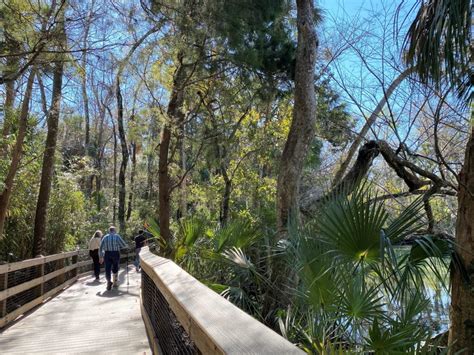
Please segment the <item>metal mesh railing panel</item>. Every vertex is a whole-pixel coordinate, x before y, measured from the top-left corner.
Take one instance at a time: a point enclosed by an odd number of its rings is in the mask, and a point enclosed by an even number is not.
[[[51,290],[65,282],[67,279],[68,281],[67,275],[68,277],[67,273],[60,275],[49,280],[44,283],[44,293],[45,293]]]
[[[165,355],[172,355],[200,354],[194,343],[179,322],[174,314],[165,298],[150,277],[142,270],[142,290],[143,304],[152,325],[154,333],[162,350]]]
[[[10,313],[24,305],[32,301],[41,295],[41,285],[37,286],[29,289],[7,298],[6,311],[7,314]]]
[[[46,275],[57,270],[62,268],[64,264],[63,260],[59,259],[61,260],[55,260],[44,264],[44,274]]]
[[[41,276],[41,265],[37,265],[13,271],[8,272],[8,289],[13,287],[34,279]]]

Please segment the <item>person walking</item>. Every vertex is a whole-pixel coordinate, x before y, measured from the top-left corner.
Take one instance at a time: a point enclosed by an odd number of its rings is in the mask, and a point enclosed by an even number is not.
[[[139,254],[141,250],[141,248],[145,246],[146,244],[147,238],[145,235],[143,230],[138,230],[138,235],[134,238],[135,244],[135,257],[134,264],[136,268],[136,271],[139,272],[140,270],[140,261]]]
[[[97,281],[99,280],[100,270],[99,253],[99,249],[101,242],[102,237],[103,235],[101,231],[97,230],[92,237],[89,242],[89,254],[93,261],[94,267],[95,280]]]
[[[103,238],[100,244],[99,252],[100,256],[100,263],[103,263],[105,260],[105,273],[107,281],[107,290],[111,290],[112,286],[117,287],[118,285],[118,273],[120,258],[120,249],[128,248],[127,244],[124,241],[116,232],[116,228],[112,225],[109,229],[109,233]],[[113,274],[113,278],[111,281],[111,271]]]

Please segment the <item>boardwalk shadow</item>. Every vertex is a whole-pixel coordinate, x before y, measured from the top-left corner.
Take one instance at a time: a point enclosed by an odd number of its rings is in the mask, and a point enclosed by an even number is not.
[[[129,288],[125,286],[121,286],[121,288],[113,288],[110,290],[106,290],[100,291],[96,293],[96,296],[106,298],[124,297],[127,296],[138,297],[137,293],[130,292]]]
[[[104,283],[103,281],[97,280],[92,280],[94,281],[85,282],[84,284],[87,286],[97,286]]]

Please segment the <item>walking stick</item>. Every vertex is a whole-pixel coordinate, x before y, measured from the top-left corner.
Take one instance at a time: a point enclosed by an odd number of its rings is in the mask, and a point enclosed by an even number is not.
[[[129,252],[129,248],[127,248],[127,252],[126,265],[126,269],[127,283],[127,287],[129,284],[129,279],[128,266]]]

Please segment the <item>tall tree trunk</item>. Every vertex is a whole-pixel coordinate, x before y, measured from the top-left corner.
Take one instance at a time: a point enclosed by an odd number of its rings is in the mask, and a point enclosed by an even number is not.
[[[85,155],[89,155],[90,135],[90,123],[89,100],[87,90],[87,50],[88,38],[92,16],[93,8],[96,0],[93,0],[91,6],[90,10],[85,22],[84,31],[82,57],[82,67],[83,73],[81,83],[81,88],[83,100],[83,105],[85,121],[85,137],[84,143]],[[91,192],[91,187],[88,191]]]
[[[182,121],[183,114],[182,109],[184,102],[184,87],[186,76],[186,71],[183,62],[183,55],[179,52],[178,57],[179,64],[174,76],[172,92],[167,111],[169,122],[165,123],[162,131],[160,144],[159,157],[159,214],[160,232],[161,236],[165,242],[166,246],[163,254],[167,257],[173,257],[172,237],[170,229],[170,212],[171,208],[170,204],[171,192],[171,188],[169,172],[169,163],[168,158],[171,139],[171,124]]]
[[[99,125],[98,129],[97,142],[98,152],[96,156],[96,166],[97,172],[95,175],[96,183],[95,188],[97,210],[100,211],[102,207],[102,200],[101,196],[102,180],[103,160],[105,147],[103,143],[104,123],[106,114],[104,106],[98,101],[100,116]]]
[[[168,167],[168,155],[171,138],[171,131],[168,125],[165,125],[162,130],[159,153],[159,197],[159,224],[161,237],[162,237],[166,244],[164,252],[164,256],[170,257],[173,251],[171,243],[171,234],[169,225],[170,213],[170,181]]]
[[[156,32],[161,28],[161,24],[157,24],[136,41],[130,49],[125,58],[120,61],[115,81],[115,90],[116,88],[118,130],[121,146],[122,156],[122,160],[119,173],[119,194],[118,217],[119,224],[121,232],[124,233],[126,228],[125,219],[126,178],[126,171],[129,155],[123,121],[123,100],[120,87],[120,79],[127,64],[137,48],[152,34]]]
[[[120,167],[118,182],[119,186],[118,219],[121,233],[125,233],[125,209],[126,187],[126,170],[128,162],[129,156],[124,127],[123,118],[123,100],[120,88],[119,78],[117,76],[116,88],[117,110],[118,131],[121,145],[122,159]]]
[[[62,84],[64,63],[62,59],[55,63],[53,79],[52,102],[47,121],[48,128],[42,167],[41,180],[35,217],[34,228],[33,256],[44,254],[44,246],[46,235],[47,212],[54,170],[54,162],[57,139],[58,128],[60,109],[62,94]]]
[[[294,105],[293,110],[293,117],[288,137],[281,157],[277,188],[277,225],[279,238],[285,237],[289,219],[297,216],[298,205],[297,201],[301,176],[308,149],[314,136],[316,116],[316,101],[314,83],[314,71],[316,59],[317,39],[315,29],[313,0],[297,0],[297,18],[298,42],[296,56]]]
[[[220,221],[221,227],[223,227],[227,224],[229,215],[229,213],[230,197],[232,189],[232,181],[229,177],[227,173],[226,167],[222,163],[221,165],[221,174],[224,180],[224,190],[223,197],[221,205],[220,217]]]
[[[4,141],[0,147],[0,157],[6,160],[8,153],[8,146],[6,142],[11,129],[12,123],[12,116],[14,108],[15,94],[15,80],[5,82],[5,91],[4,114],[4,118],[2,130],[2,137]],[[18,57],[13,56],[11,57],[7,57],[4,73],[4,77],[14,73],[18,70]],[[8,39],[6,45],[10,53],[17,51],[19,48],[17,43]]]
[[[313,0],[297,0],[297,20],[298,40],[296,56],[295,77],[295,87],[293,113],[293,117],[288,137],[281,158],[277,186],[277,239],[287,239],[288,226],[289,220],[298,217],[298,200],[300,180],[309,147],[314,136],[316,116],[316,100],[314,84],[314,71],[316,58],[317,40],[315,29]],[[279,309],[285,309],[290,302],[287,290],[273,287],[268,289],[263,302],[263,313],[266,323],[271,327],[276,328],[273,312]],[[287,278],[290,272],[282,260],[277,258],[267,265],[267,273],[273,285],[284,285],[283,280]]]
[[[136,142],[132,142],[131,144],[132,158],[131,157],[132,166],[130,178],[130,187],[128,203],[127,212],[127,221],[130,219],[132,211],[133,203],[134,187],[134,183],[136,171]]]
[[[114,147],[113,168],[113,224],[116,224],[117,216],[117,168],[118,152],[117,154],[118,149],[118,145],[117,132],[115,124],[113,124],[113,129]]]
[[[462,277],[461,268],[452,268],[451,277],[452,292],[450,313],[451,323],[449,334],[449,344],[452,344],[451,352],[454,353],[463,349],[465,354],[471,354],[474,350],[474,126],[471,129],[471,135],[466,148],[464,165],[460,174],[460,179],[458,195],[458,211],[456,225],[456,250],[464,267],[467,272],[467,277]]]
[[[85,121],[85,136],[84,145],[85,155],[89,155],[90,135],[90,123],[89,104],[89,100],[87,90],[87,79],[86,64],[87,66],[86,57],[86,52],[84,50],[82,63],[84,72],[82,76],[81,84],[81,88],[83,100],[83,106]],[[87,37],[88,27],[86,29],[86,37],[84,41],[84,45],[85,47]]]
[[[32,255],[35,256],[45,254],[45,249],[47,213],[54,170],[54,162],[56,147],[62,95],[62,84],[64,68],[64,54],[58,54],[55,60],[53,75],[53,84],[51,102],[51,106],[48,113],[47,122],[48,127],[44,152],[40,185],[34,223],[34,234]],[[65,9],[67,5],[66,0],[63,0],[57,16],[58,36],[60,43],[57,49],[61,52],[66,45],[67,40],[65,29]],[[51,8],[55,8],[56,4],[54,0]]]
[[[27,129],[28,122],[29,106],[32,94],[32,91],[35,74],[34,68],[30,73],[27,83],[25,94],[23,99],[19,121],[19,125],[16,142],[12,153],[10,166],[6,178],[5,178],[3,190],[0,196],[0,240],[3,236],[3,230],[10,199],[12,192],[14,180],[22,155],[23,144]]]
[[[185,125],[183,121],[180,125],[180,136],[178,141],[179,157],[180,160],[179,163],[181,171],[181,174],[185,174],[187,169],[186,162],[185,137]],[[179,217],[186,217],[187,213],[187,191],[186,177],[181,182],[179,189]]]
[[[153,179],[154,165],[155,149],[148,152],[147,161],[147,187],[145,197],[145,199],[149,199],[153,198]],[[155,141],[157,136],[157,124],[156,119],[153,115],[151,119],[150,130],[150,138],[147,144],[152,147],[155,145]]]

